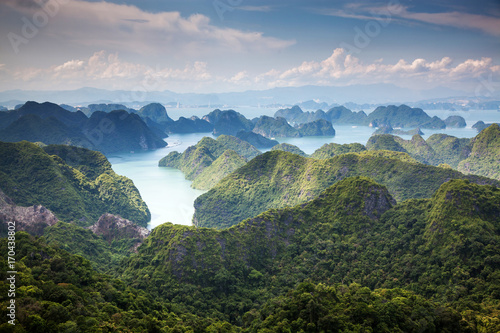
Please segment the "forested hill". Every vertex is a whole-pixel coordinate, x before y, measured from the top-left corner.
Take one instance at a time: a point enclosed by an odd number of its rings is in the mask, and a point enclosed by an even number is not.
[[[498,181],[478,176],[466,175],[452,169],[430,166],[419,163],[405,153],[382,151],[371,151],[339,155],[329,159],[312,159],[281,151],[270,151],[253,159],[245,165],[223,179],[209,191],[196,199],[193,221],[199,227],[227,228],[245,219],[250,218],[269,209],[295,205],[312,199],[334,183],[351,176],[365,175],[386,186],[393,197],[399,201],[411,198],[428,198],[445,182],[451,179],[468,179],[476,183],[500,185]]]
[[[352,284],[350,288],[338,286],[358,283],[373,290],[379,288],[403,288],[431,300],[441,307],[450,307],[455,310],[423,310],[426,306],[416,305],[419,299],[405,291],[378,291],[376,295],[365,289],[362,303],[374,309],[357,308],[361,320],[357,329],[370,327],[380,332],[387,324],[395,331],[403,325],[416,325],[406,331],[483,331],[492,332],[500,328],[498,320],[500,291],[497,279],[500,227],[500,189],[491,186],[474,184],[466,180],[452,180],[443,184],[429,199],[413,199],[397,204],[385,187],[363,176],[343,180],[328,188],[319,198],[296,207],[269,211],[224,230],[218,230],[166,224],[156,227],[126,266],[122,276],[133,286],[181,304],[183,308],[203,316],[224,318],[239,325],[254,327],[289,327],[293,331],[314,331],[326,322],[346,327],[349,315],[339,317],[333,309],[343,303],[341,295],[360,289]],[[328,297],[315,297],[325,291],[325,286],[309,285],[308,303],[311,299],[320,311],[308,316],[285,305],[310,307],[295,297],[305,297],[300,290],[289,293],[287,298],[279,298],[262,307],[263,303],[295,287],[303,281],[337,286]],[[393,311],[400,312],[402,303],[411,316],[401,314],[400,320],[378,314],[379,305],[371,304],[384,295],[401,297]],[[425,321],[411,324],[410,317],[422,315],[413,306],[427,313]]]
[[[414,135],[411,140],[405,140],[399,137],[388,134],[375,135],[370,138],[367,143],[366,148],[370,150],[390,150],[394,151],[405,152],[422,163],[434,165],[446,164],[450,167],[454,168],[464,173],[479,175],[500,180],[500,125],[493,124],[484,129],[472,139],[464,138],[458,138],[444,134],[433,134],[426,141],[419,135]]]
[[[247,160],[251,159],[262,153],[249,143],[233,136],[227,135],[221,135],[215,140],[209,137],[202,138],[196,145],[188,147],[182,154],[175,151],[170,153],[159,161],[159,167],[174,167],[184,172],[186,179],[193,180],[192,187],[200,189],[211,189],[218,181],[245,164]]]
[[[6,143],[0,142],[0,187],[17,205],[24,206],[42,205],[49,209],[61,220],[83,226],[88,226],[95,223],[103,213],[118,214],[144,227],[150,219],[150,213],[138,190],[130,179],[116,174],[105,156],[100,153],[82,148],[61,145],[41,147],[26,141],[16,143]]]

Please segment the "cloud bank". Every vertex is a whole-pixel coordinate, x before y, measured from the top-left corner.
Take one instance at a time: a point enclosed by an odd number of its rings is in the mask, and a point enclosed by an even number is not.
[[[11,78],[10,83],[16,82],[20,85],[33,88],[47,82],[60,89],[68,89],[89,86],[100,88],[125,89],[141,88],[151,91],[172,90],[181,92],[196,91],[215,92],[244,90],[248,89],[312,85],[335,85],[389,83],[417,89],[423,89],[441,85],[448,86],[455,84],[460,87],[467,86],[472,89],[486,77],[498,77],[500,73],[500,65],[495,65],[491,58],[469,59],[456,64],[450,56],[431,61],[420,58],[409,60],[401,59],[394,63],[384,63],[383,58],[369,63],[365,63],[342,48],[336,48],[329,57],[321,61],[305,61],[294,67],[283,70],[272,69],[264,73],[253,73],[244,69],[226,77],[210,72],[208,63],[199,61],[186,63],[183,68],[163,67],[151,67],[141,64],[124,61],[115,53],[100,51],[85,59],[75,59],[47,68],[30,68],[13,71],[5,70]]]

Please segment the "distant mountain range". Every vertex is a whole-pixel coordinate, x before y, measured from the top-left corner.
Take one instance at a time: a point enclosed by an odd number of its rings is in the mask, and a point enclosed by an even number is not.
[[[421,101],[432,106],[437,103],[441,106],[447,106],[450,101],[454,101],[453,106],[463,105],[464,100],[473,103],[496,101],[500,100],[500,94],[487,100],[476,97],[467,98],[467,92],[445,88],[437,88],[420,91],[400,87],[390,84],[372,84],[368,85],[353,85],[340,87],[324,86],[282,87],[265,90],[253,90],[241,92],[215,93],[177,93],[170,91],[145,91],[110,90],[91,88],[81,88],[76,90],[58,91],[42,91],[12,90],[0,92],[0,105],[11,108],[30,100],[41,102],[49,101],[74,105],[84,105],[102,103],[120,103],[132,107],[145,106],[153,101],[174,106],[205,106],[209,107],[236,106],[251,106],[290,105],[299,104],[308,109],[325,108],[325,103],[331,106],[348,103],[375,105],[391,103],[407,103],[413,106],[419,106],[411,104]],[[491,105],[498,107],[498,103]],[[352,108],[352,105],[346,106]]]

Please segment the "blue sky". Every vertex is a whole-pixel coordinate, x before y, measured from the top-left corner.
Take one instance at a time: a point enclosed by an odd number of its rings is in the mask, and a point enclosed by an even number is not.
[[[137,90],[172,90],[178,92],[218,92],[306,85],[344,85],[370,83],[390,83],[415,89],[442,87],[463,90],[470,94],[500,89],[500,4],[499,0],[463,1],[354,1],[198,0],[88,1],[78,0],[3,0],[0,7],[0,90],[19,89],[75,89],[86,86],[99,88]]]

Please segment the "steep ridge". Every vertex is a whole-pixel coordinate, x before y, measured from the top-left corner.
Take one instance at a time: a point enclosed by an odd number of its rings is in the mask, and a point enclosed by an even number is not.
[[[208,137],[202,138],[196,145],[188,147],[182,154],[175,151],[170,153],[159,161],[159,167],[173,167],[183,171],[187,180],[194,180],[192,186],[201,189],[208,189],[212,187],[221,179],[241,166],[245,164],[247,160],[261,154],[259,150],[247,142],[233,136],[221,135],[215,140]],[[222,168],[215,169],[216,165]],[[233,153],[225,153],[229,151]],[[211,167],[214,163],[215,167]]]
[[[347,153],[356,153],[366,151],[366,147],[358,143],[344,144],[328,143],[330,144],[325,144],[314,152],[310,157],[318,159],[324,159],[331,158],[335,156]]]
[[[471,140],[471,152],[467,159],[461,161],[458,166],[458,170],[466,173],[470,173],[484,176],[500,180],[500,127],[497,123],[492,125],[481,131],[476,137]]]
[[[307,154],[298,147],[294,145],[286,143],[281,143],[271,148],[271,151],[283,151],[288,152],[299,155],[305,157],[307,157]]]
[[[193,181],[192,186],[194,188],[204,190],[208,190],[212,188],[222,179],[239,168],[247,163],[247,160],[234,151],[232,150],[227,150],[207,167],[202,170],[196,177]]]
[[[100,153],[82,148],[66,146],[47,146],[45,150],[32,143],[24,141],[19,143],[0,143],[0,187],[17,205],[24,206],[42,205],[53,212],[58,219],[84,226],[95,223],[102,214],[107,213],[118,214],[144,226],[150,219],[150,213],[133,182],[128,178],[115,174],[106,158]]]
[[[219,182],[213,189],[197,198],[194,204],[195,208],[193,223],[200,227],[208,227],[225,228],[272,208],[291,206],[308,201],[318,195],[331,185],[347,177],[362,175],[367,176],[387,186],[394,198],[399,201],[411,198],[428,198],[445,182],[451,179],[467,179],[480,184],[492,184],[499,186],[498,181],[471,175],[464,175],[457,171],[420,164],[405,153],[382,151],[343,154],[329,159],[320,160],[304,158],[294,154],[278,151],[272,151],[257,157]]]

